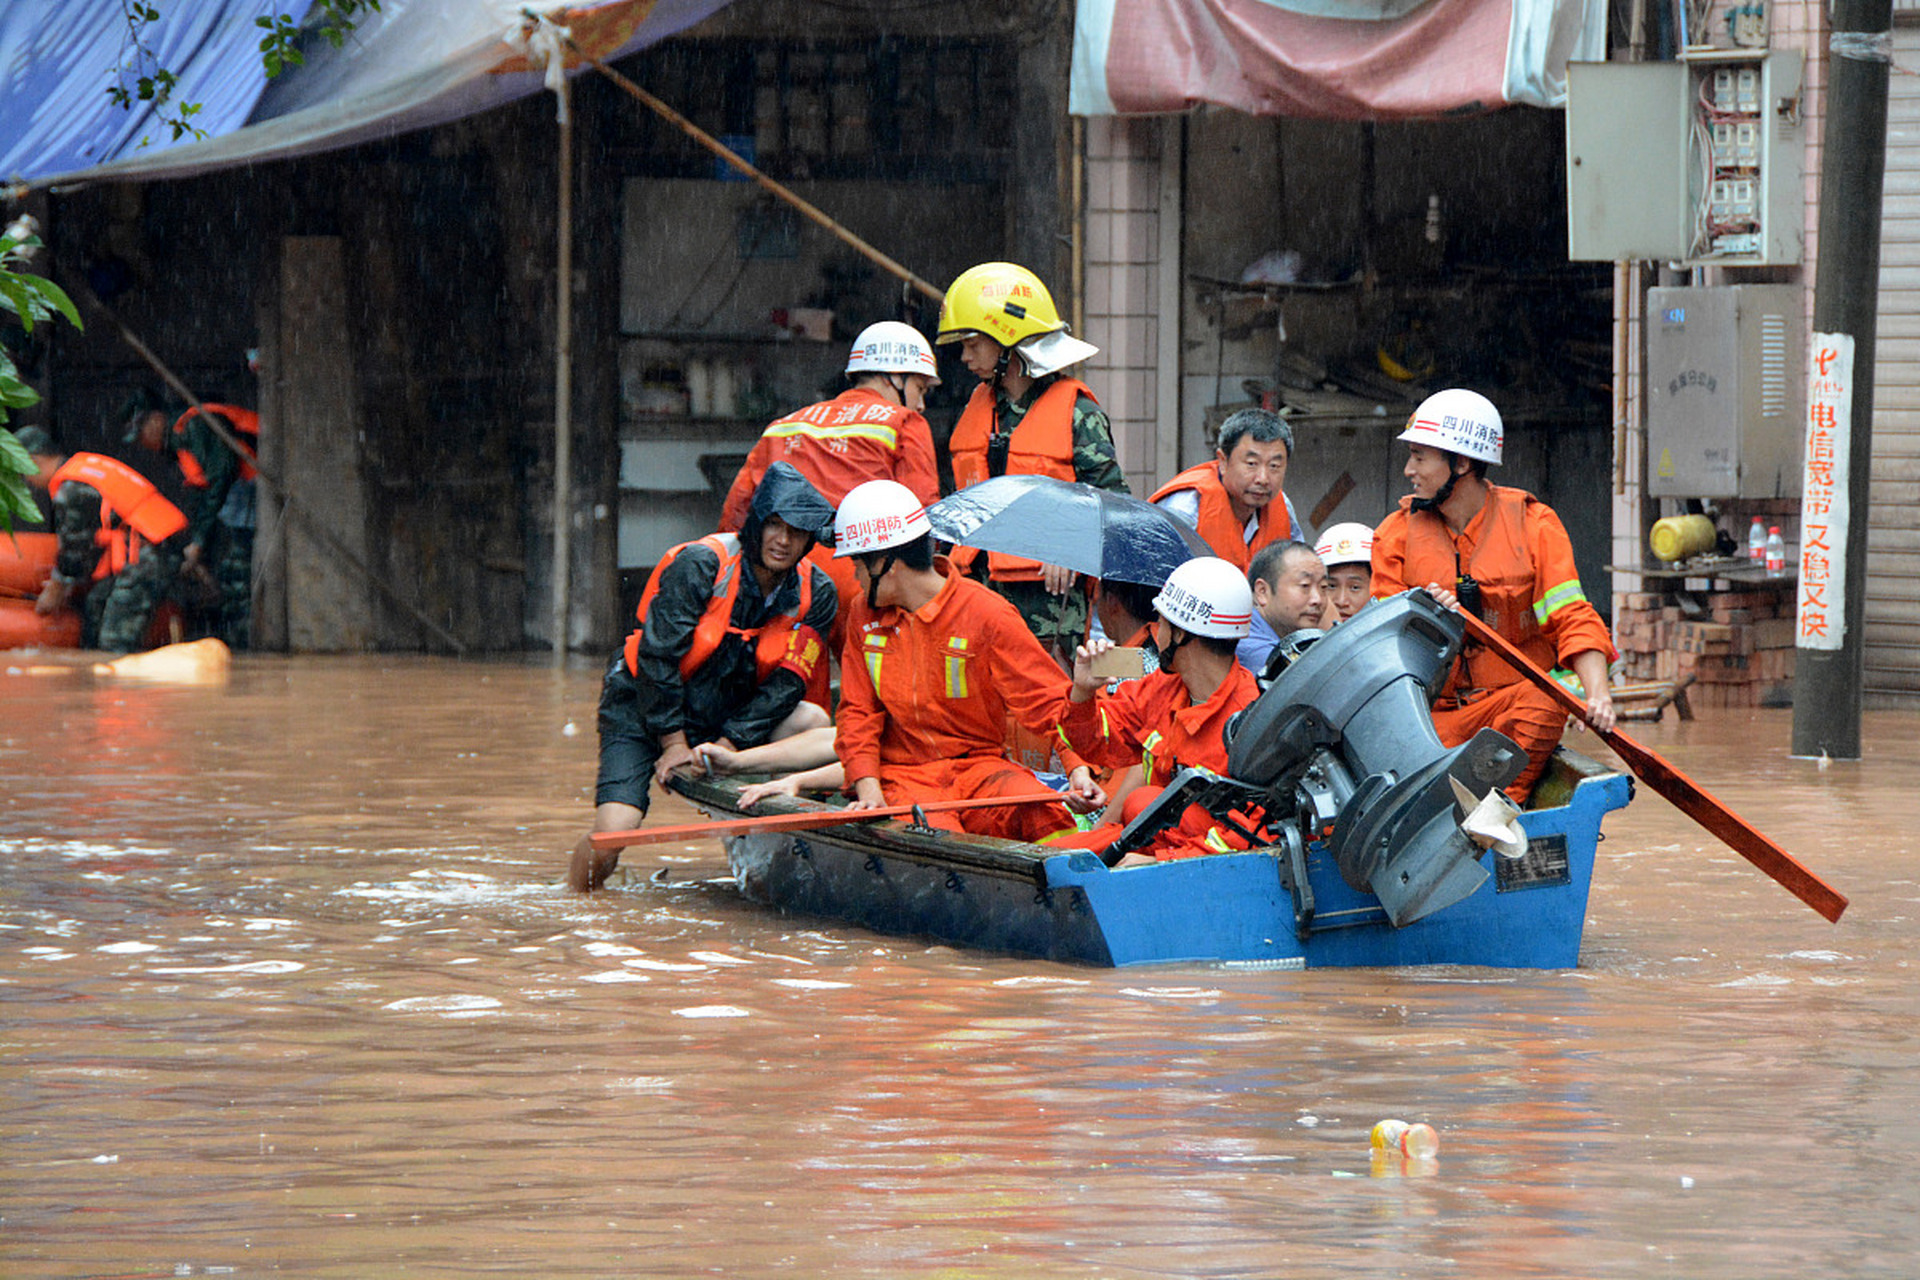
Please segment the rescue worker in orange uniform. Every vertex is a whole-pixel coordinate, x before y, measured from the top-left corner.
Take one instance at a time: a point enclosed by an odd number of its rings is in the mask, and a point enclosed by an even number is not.
[[[1581,588],[1569,538],[1554,511],[1524,491],[1488,483],[1487,469],[1501,462],[1504,432],[1500,415],[1490,400],[1467,389],[1447,389],[1428,397],[1415,411],[1399,438],[1410,446],[1404,472],[1414,491],[1377,527],[1372,555],[1372,588],[1375,598],[1386,598],[1418,585],[1449,607],[1474,612],[1543,668],[1566,665],[1579,677],[1586,692],[1589,724],[1611,730],[1615,718],[1607,676],[1613,652],[1609,631]],[[1443,744],[1460,746],[1481,727],[1491,727],[1515,740],[1529,754],[1529,767],[1506,790],[1511,799],[1523,803],[1565,730],[1566,714],[1500,658],[1469,642],[1435,702],[1432,716]]]
[[[1245,571],[1256,553],[1276,541],[1309,539],[1282,488],[1293,445],[1292,427],[1279,414],[1253,407],[1235,412],[1221,426],[1215,458],[1184,470],[1153,493],[1150,500],[1192,525],[1218,556]]]
[[[844,373],[852,384],[833,399],[804,407],[770,424],[756,443],[726,496],[719,528],[736,532],[745,521],[751,496],[775,460],[790,462],[835,508],[856,485],[872,479],[896,479],[929,505],[939,498],[939,479],[931,430],[923,414],[928,390],[940,382],[933,350],[919,330],[900,321],[881,321],[864,328],[852,345]],[[854,585],[849,561],[835,559],[823,543],[808,554],[811,561],[831,575],[842,602],[852,597]],[[841,647],[846,614],[843,608],[829,641],[834,653]]]
[[[88,452],[59,454],[45,430],[28,426],[15,434],[40,470],[26,478],[32,486],[46,490],[52,502],[57,549],[53,572],[35,603],[35,613],[46,615],[85,599],[84,645],[125,654],[140,646],[154,612],[176,580],[181,559],[181,536],[188,518],[145,477],[118,459]]]
[[[1330,527],[1321,534],[1315,548],[1326,570],[1324,586],[1325,602],[1322,618],[1322,629],[1328,628],[1352,617],[1372,600],[1371,562],[1375,530],[1359,522],[1344,522]]]
[[[802,700],[816,670],[825,660],[825,637],[837,612],[837,596],[827,574],[802,560],[818,538],[831,530],[832,508],[791,465],[776,461],[759,484],[740,534],[717,534],[670,549],[656,569],[637,609],[638,624],[606,673],[599,707],[600,761],[593,832],[630,830],[646,817],[649,783],[663,784],[675,769],[695,764],[698,746],[750,747],[827,724],[825,709]],[[617,866],[618,852],[596,850],[584,838],[573,852],[568,878],[571,888],[584,891],[599,887]]]
[[[1162,655],[1160,670],[1109,690],[1092,671],[1093,660],[1112,645],[1101,637],[1077,647],[1069,706],[1060,726],[1063,736],[1092,763],[1121,768],[1138,763],[1143,770],[1142,786],[1129,796],[1127,818],[1145,806],[1181,768],[1196,767],[1227,774],[1227,721],[1260,695],[1253,673],[1236,660],[1235,645],[1248,634],[1254,607],[1252,591],[1243,572],[1225,560],[1202,556],[1176,567],[1155,601],[1154,640]],[[1160,834],[1144,853],[1130,853],[1116,865],[1127,866],[1233,849],[1202,809]],[[1104,848],[1120,835],[1123,824],[1112,824],[1058,843],[1075,847]]]
[[[851,603],[847,645],[842,657],[841,702],[836,721],[838,755],[856,810],[950,798],[1030,794],[1043,789],[1034,772],[1005,758],[1005,736],[1009,712],[1031,732],[1054,735],[1068,690],[1068,678],[1040,646],[1011,604],[934,554],[930,526],[919,498],[897,482],[881,480],[860,485],[842,502],[835,523],[835,555],[852,559],[860,591]],[[932,814],[929,820],[948,829],[1035,842],[1074,823],[1063,803],[1034,803]],[[1084,763],[1064,752],[1071,802],[1090,811],[1106,800]]]
[[[962,489],[989,478],[1009,474],[1037,474],[1125,493],[1129,489],[1116,457],[1110,423],[1090,389],[1061,371],[1096,354],[1098,348],[1069,335],[1044,284],[1030,271],[1011,263],[978,264],[955,279],[944,297],[935,343],[962,343],[962,361],[979,381],[949,441],[955,484]],[[994,588],[1015,604],[1031,631],[1064,667],[1088,630],[1091,611],[1085,583],[1071,569],[989,551],[988,576]],[[962,549],[953,559],[965,570],[974,566],[974,552]]]

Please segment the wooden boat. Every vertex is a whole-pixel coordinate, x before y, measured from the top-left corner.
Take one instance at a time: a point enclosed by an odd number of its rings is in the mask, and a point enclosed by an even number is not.
[[[923,937],[958,945],[1100,966],[1202,961],[1278,969],[1451,964],[1566,969],[1577,965],[1602,818],[1631,799],[1632,780],[1562,748],[1522,818],[1529,848],[1522,859],[1483,853],[1492,873],[1472,895],[1397,929],[1375,896],[1349,886],[1319,843],[1306,848],[1306,894],[1287,887],[1284,857],[1273,849],[1225,854],[1112,871],[1090,853],[922,828],[900,821],[849,824],[800,833],[753,833],[726,840],[731,871],[747,898],[796,914],[849,922],[883,933]],[[706,810],[738,815],[738,779],[680,779],[674,788]],[[813,809],[816,805],[773,798],[756,807],[755,814]]]

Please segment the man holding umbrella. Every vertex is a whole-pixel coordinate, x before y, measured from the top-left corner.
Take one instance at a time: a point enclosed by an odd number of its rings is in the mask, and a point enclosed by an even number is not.
[[[1123,493],[1128,487],[1116,459],[1110,424],[1089,388],[1061,371],[1094,355],[1098,348],[1069,335],[1046,288],[1033,273],[1015,264],[995,262],[974,266],[956,279],[945,294],[935,343],[962,343],[962,362],[980,381],[954,430],[949,446],[956,483],[961,489],[1003,475],[1044,475]],[[1091,606],[1078,574],[1058,564],[992,552],[988,557],[988,574],[994,588],[1014,603],[1031,631],[1064,667],[1073,648],[1087,632]],[[954,558],[964,569],[973,563],[970,551]]]

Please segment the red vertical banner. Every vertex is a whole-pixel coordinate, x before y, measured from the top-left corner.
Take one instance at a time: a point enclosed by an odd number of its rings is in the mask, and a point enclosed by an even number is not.
[[[1807,412],[1803,458],[1802,507],[1796,638],[1798,648],[1838,651],[1843,645],[1845,626],[1846,560],[1854,339],[1850,334],[1814,333],[1809,350]]]

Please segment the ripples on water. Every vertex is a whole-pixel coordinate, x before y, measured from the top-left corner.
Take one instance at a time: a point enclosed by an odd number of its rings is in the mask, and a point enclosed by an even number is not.
[[[963,952],[771,915],[736,898],[715,845],[631,852],[625,884],[588,902],[556,883],[591,796],[595,671],[398,659],[251,659],[225,691],[141,689],[0,675],[0,1152],[0,1273],[38,1276],[264,1274],[1264,1276],[1285,1275],[1713,1276],[1910,1275],[1920,1242],[1912,1180],[1915,997],[1914,716],[1872,718],[1873,761],[1824,771],[1785,759],[1786,713],[1713,718],[1642,734],[1855,898],[1844,924],[1831,928],[1648,794],[1610,824],[1578,971],[1246,972],[1193,966],[1109,972]],[[1433,1122],[1443,1146],[1431,1167],[1372,1167],[1367,1129],[1387,1114]],[[655,819],[696,817],[673,801]]]

